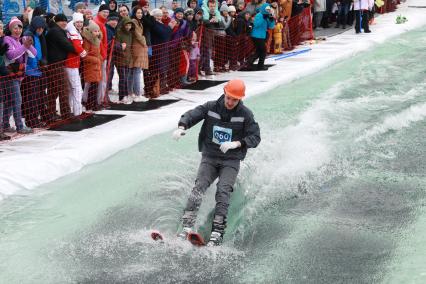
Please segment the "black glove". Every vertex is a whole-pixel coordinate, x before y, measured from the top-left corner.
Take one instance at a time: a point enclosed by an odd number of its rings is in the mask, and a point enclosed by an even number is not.
[[[0,47],[0,56],[6,55],[5,54],[9,48],[9,45],[6,43],[5,43],[1,46]]]

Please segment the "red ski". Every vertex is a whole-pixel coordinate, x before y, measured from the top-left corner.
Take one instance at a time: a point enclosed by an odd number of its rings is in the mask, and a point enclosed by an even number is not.
[[[205,246],[206,244],[203,237],[198,233],[196,232],[190,232],[187,239],[192,245],[197,246]],[[156,241],[163,242],[164,240],[164,239],[162,235],[159,231],[155,230],[151,232],[151,238]]]

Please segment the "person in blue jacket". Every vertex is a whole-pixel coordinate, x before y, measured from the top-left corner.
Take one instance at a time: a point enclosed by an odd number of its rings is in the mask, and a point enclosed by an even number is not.
[[[255,52],[248,60],[248,68],[254,69],[253,63],[256,59],[260,59],[258,61],[257,70],[268,70],[264,65],[265,58],[267,53],[266,48],[267,30],[275,28],[275,21],[274,16],[272,13],[272,9],[269,3],[265,3],[260,6],[259,11],[254,18],[252,31],[251,32],[251,36],[253,43],[255,47]]]

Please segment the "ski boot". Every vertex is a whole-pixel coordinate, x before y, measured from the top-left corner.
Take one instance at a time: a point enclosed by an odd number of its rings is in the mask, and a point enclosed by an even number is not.
[[[196,212],[194,211],[184,211],[184,215],[182,217],[182,223],[183,227],[182,231],[177,236],[183,240],[187,240],[188,234],[193,231],[193,227],[195,223],[196,217]]]
[[[183,240],[187,240],[188,238],[188,234],[194,230],[190,227],[183,227],[182,231],[177,235],[178,237],[179,238]]]
[[[212,230],[210,238],[208,244],[207,242],[207,246],[211,247],[220,245],[223,241],[223,237],[226,226],[226,220],[225,216],[215,215],[212,226]]]

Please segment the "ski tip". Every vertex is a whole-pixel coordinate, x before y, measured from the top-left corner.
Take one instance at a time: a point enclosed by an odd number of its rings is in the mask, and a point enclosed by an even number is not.
[[[163,237],[159,231],[154,230],[154,231],[151,232],[151,238],[156,241],[163,241]]]
[[[188,241],[192,244],[196,246],[205,246],[206,244],[203,238],[200,234],[195,232],[192,232],[188,234]]]

